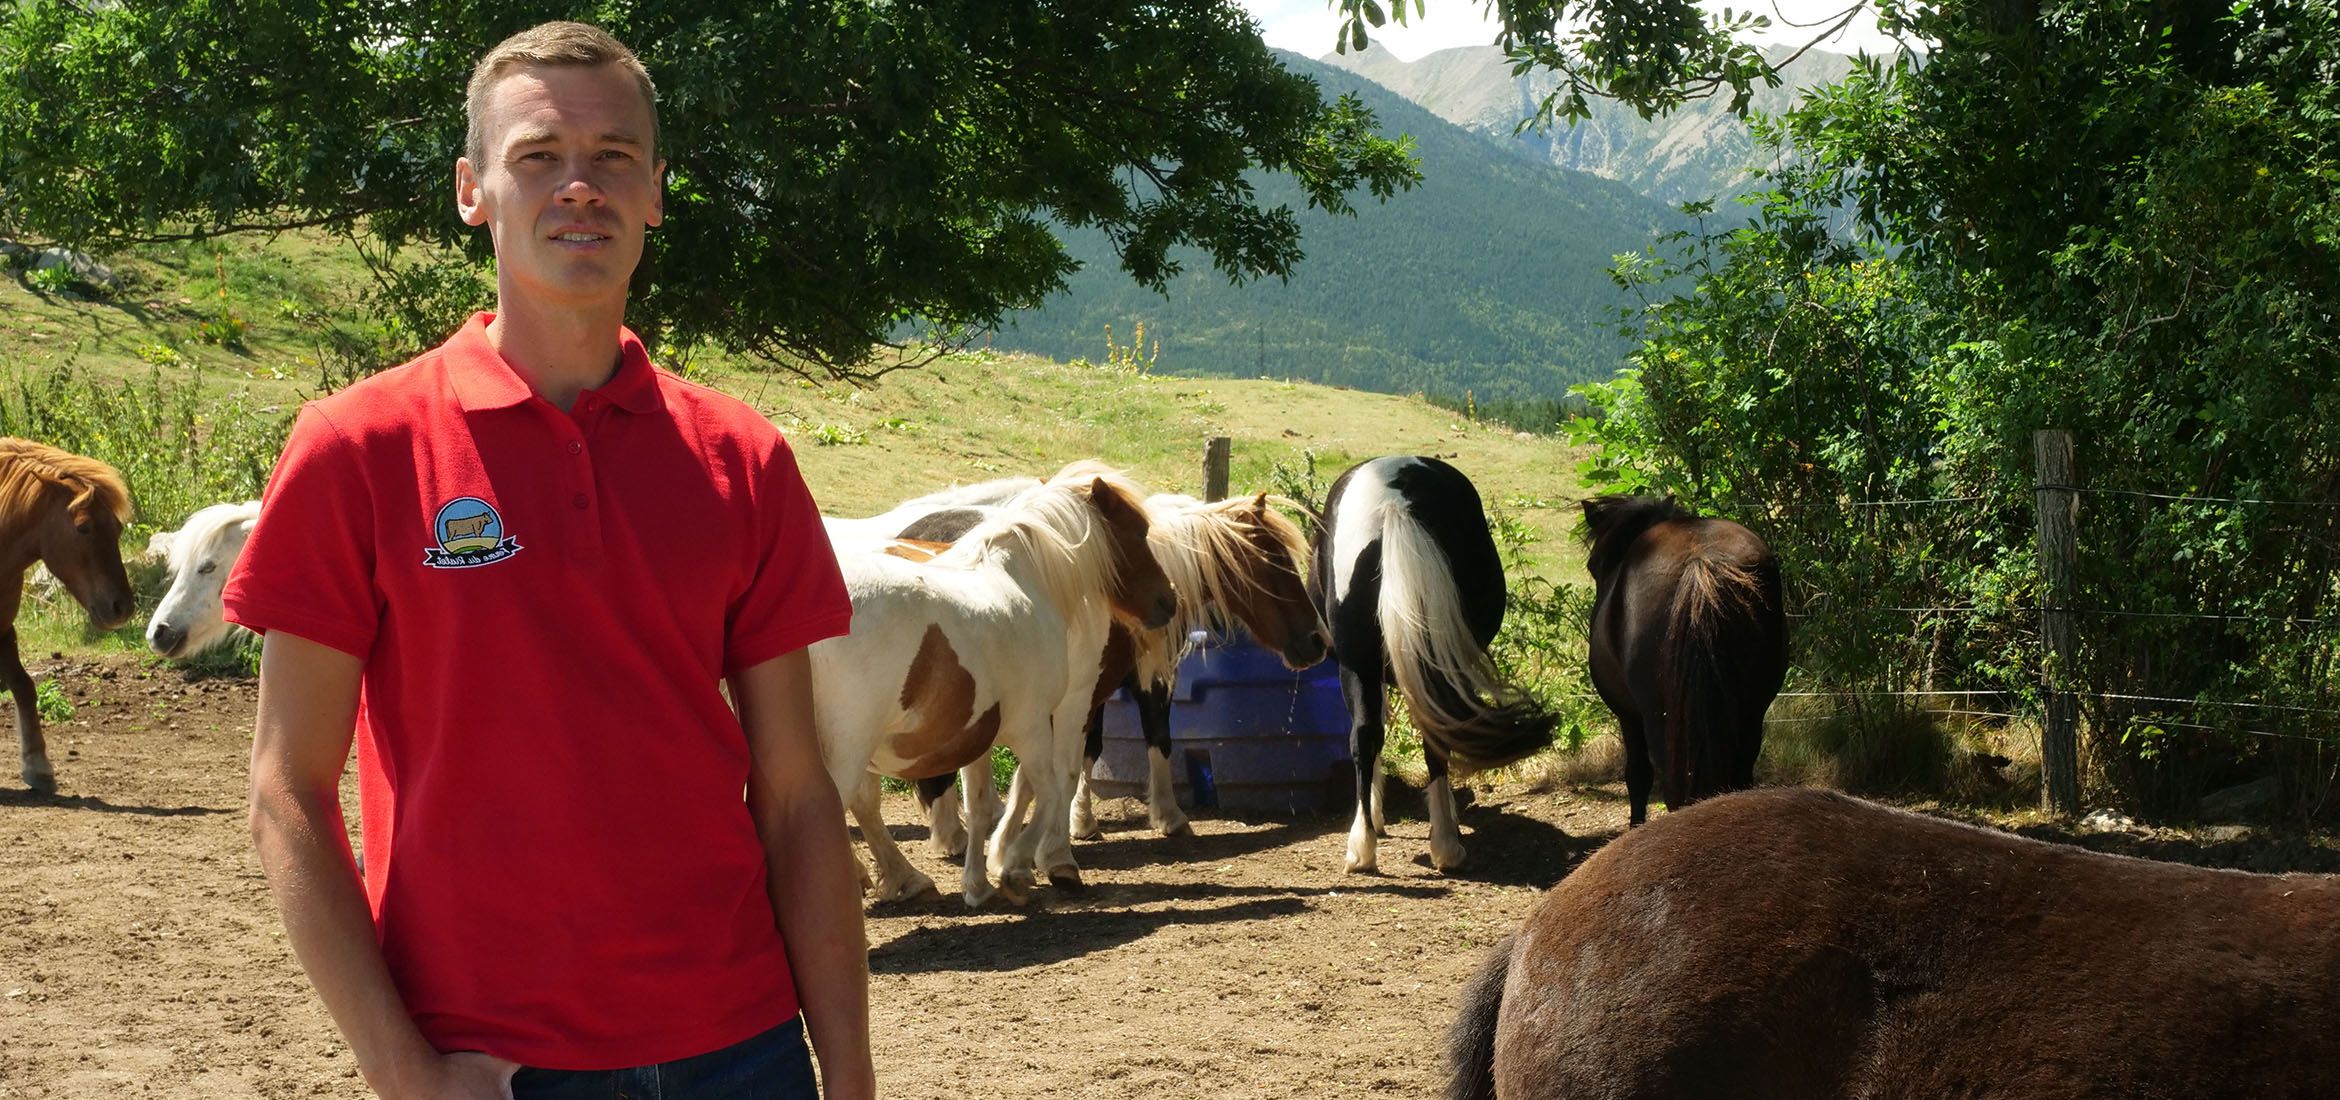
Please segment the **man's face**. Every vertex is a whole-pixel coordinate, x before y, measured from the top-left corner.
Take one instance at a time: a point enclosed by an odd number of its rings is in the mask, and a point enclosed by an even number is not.
[[[651,161],[652,113],[634,80],[617,66],[523,66],[510,70],[488,90],[482,120],[485,164],[457,160],[457,204],[466,224],[489,226],[498,262],[499,298],[523,297],[538,305],[575,307],[623,301],[630,277],[641,256],[647,229],[661,222],[663,163]]]

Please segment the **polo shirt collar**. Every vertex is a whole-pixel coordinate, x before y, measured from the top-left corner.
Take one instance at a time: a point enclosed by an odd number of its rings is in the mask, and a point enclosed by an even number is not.
[[[534,392],[489,341],[485,331],[495,314],[479,311],[443,345],[449,363],[452,386],[463,409],[472,412],[514,407],[534,396]],[[635,413],[655,412],[664,406],[655,371],[641,340],[629,329],[620,327],[620,362],[613,377],[603,385],[591,390],[619,408]]]

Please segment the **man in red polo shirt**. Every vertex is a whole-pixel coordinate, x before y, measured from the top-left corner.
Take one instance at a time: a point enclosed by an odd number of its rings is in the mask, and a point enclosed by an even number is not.
[[[657,371],[623,320],[628,280],[662,211],[654,91],[631,51],[591,26],[549,23],[508,39],[479,63],[468,90],[469,140],[454,174],[461,217],[492,232],[498,264],[497,311],[479,315],[438,349],[304,408],[271,480],[256,528],[224,595],[229,617],[265,635],[252,780],[252,830],[293,947],[375,1091],[384,1097],[813,1096],[807,1029],[831,1098],[873,1096],[858,869],[812,732],[807,644],[846,631],[851,610],[814,504],[779,433],[745,404]],[[355,740],[365,867],[361,879],[340,813],[339,777]]]

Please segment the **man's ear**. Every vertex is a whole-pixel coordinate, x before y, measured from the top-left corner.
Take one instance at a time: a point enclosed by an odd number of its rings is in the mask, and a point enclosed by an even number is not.
[[[667,163],[662,159],[656,163],[654,170],[654,187],[652,204],[647,215],[645,225],[651,228],[657,228],[663,221],[663,201],[667,167]]]
[[[474,167],[468,157],[460,157],[455,163],[455,198],[460,217],[465,224],[476,227],[486,224],[489,218],[486,199]]]

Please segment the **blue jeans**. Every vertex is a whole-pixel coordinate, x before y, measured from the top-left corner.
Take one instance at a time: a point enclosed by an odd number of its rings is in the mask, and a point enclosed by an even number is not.
[[[710,1053],[644,1067],[602,1071],[564,1071],[522,1067],[510,1083],[516,1100],[818,1100],[818,1092],[800,1017],[739,1043]]]

